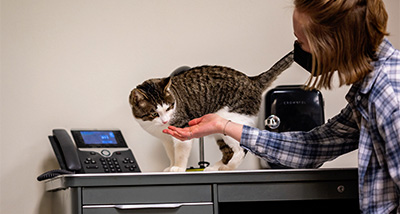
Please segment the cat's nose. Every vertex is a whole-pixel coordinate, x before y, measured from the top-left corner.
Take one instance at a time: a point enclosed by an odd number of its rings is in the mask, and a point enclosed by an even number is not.
[[[162,121],[163,124],[167,124],[169,122],[167,121]]]

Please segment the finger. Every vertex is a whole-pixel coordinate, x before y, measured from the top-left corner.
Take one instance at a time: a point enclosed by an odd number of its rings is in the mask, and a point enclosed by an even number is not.
[[[174,131],[168,129],[164,129],[163,132],[163,133],[171,135],[171,136],[180,140],[184,141],[186,138],[185,138],[178,133]]]
[[[173,126],[169,126],[168,129],[168,130],[179,133],[180,134],[187,135],[188,132],[190,132],[190,128],[189,130],[190,127],[182,128],[178,128]]]
[[[174,131],[183,138],[187,138],[190,137],[191,133],[189,129],[187,128],[183,129],[178,129]]]
[[[182,128],[175,127],[173,126],[169,126],[168,129],[174,132],[184,135],[188,135],[188,134],[190,131],[190,127]]]
[[[203,117],[199,117],[201,118],[192,119],[194,120],[189,121],[188,125],[191,126],[193,126],[199,124],[203,119]]]
[[[175,134],[173,133],[175,132],[169,129],[165,129],[164,128],[163,133],[171,135]]]
[[[168,129],[174,131],[176,131],[178,128],[174,126],[168,126]]]

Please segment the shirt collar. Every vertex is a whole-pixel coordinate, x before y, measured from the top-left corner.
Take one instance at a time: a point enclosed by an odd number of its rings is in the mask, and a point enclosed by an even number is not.
[[[365,94],[369,93],[371,89],[377,78],[381,72],[381,64],[382,66],[386,60],[395,52],[395,50],[391,43],[385,38],[378,48],[378,50],[376,54],[378,59],[374,61],[370,64],[373,66],[373,70],[362,80],[360,86],[359,84],[360,89],[360,93]]]
[[[373,69],[364,79],[357,82],[353,84],[346,96],[346,100],[350,103],[354,102],[354,97],[358,92],[364,94],[365,94],[369,93],[378,76],[381,72],[381,68],[380,67],[395,51],[395,50],[391,43],[385,38],[378,48],[377,55],[377,60],[372,62]]]

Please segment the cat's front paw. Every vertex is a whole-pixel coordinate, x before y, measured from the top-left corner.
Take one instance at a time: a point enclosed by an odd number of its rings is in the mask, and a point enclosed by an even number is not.
[[[234,168],[231,168],[226,165],[223,165],[218,168],[219,171],[223,171],[234,170]]]
[[[177,166],[173,166],[171,167],[170,167],[169,171],[172,172],[185,172],[186,170],[186,168],[179,167]]]

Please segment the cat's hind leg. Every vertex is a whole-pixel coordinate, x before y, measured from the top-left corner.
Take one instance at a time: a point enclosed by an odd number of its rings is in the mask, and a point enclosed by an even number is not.
[[[217,140],[217,145],[218,145],[220,150],[222,154],[222,158],[220,162],[222,165],[220,167],[229,163],[229,162],[232,158],[234,154],[234,152],[231,147],[224,142],[224,140],[220,139],[221,140]]]
[[[220,150],[221,150],[222,156],[221,160],[217,162],[212,166],[206,168],[205,170],[208,171],[215,171],[220,170],[218,171],[227,170],[233,170],[237,168],[239,166],[243,159],[245,155],[244,149],[240,147],[240,143],[235,140],[229,137],[224,137],[221,139],[216,139],[218,145]]]
[[[231,159],[234,153],[230,146],[229,146],[221,139],[217,139],[217,144],[222,154],[222,158],[213,165],[209,167],[206,168],[205,171],[213,171],[224,170],[228,170],[225,166]]]
[[[220,147],[221,151],[223,154],[222,163],[225,164],[218,168],[220,169],[218,170],[235,170],[242,162],[246,154],[245,150],[241,147],[239,142],[228,136],[223,136],[222,138],[222,142],[226,144],[221,146]]]

